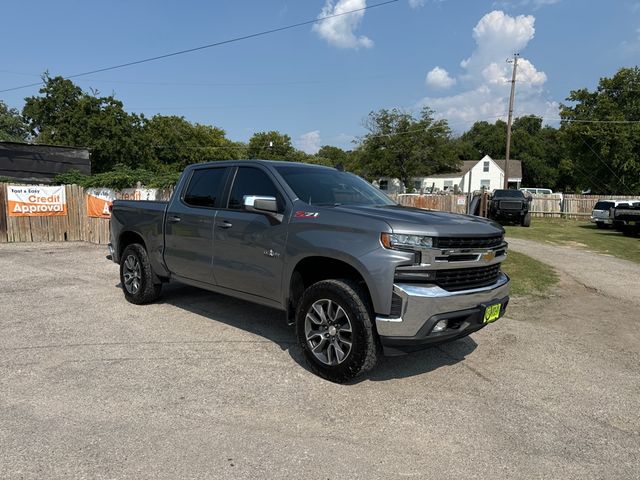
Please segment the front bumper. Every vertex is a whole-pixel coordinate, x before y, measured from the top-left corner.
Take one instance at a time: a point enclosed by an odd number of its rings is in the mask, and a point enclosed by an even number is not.
[[[448,342],[463,337],[484,327],[483,318],[485,306],[498,302],[502,304],[500,316],[504,315],[509,299],[509,277],[502,272],[495,284],[489,286],[470,290],[450,292],[436,286],[422,286],[410,284],[394,284],[394,292],[402,301],[400,317],[376,316],[376,327],[386,355],[397,355],[421,349],[427,346]],[[443,332],[432,333],[434,325],[445,318],[450,325]]]

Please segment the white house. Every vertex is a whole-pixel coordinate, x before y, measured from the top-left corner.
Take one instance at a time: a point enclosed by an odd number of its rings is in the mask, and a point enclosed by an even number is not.
[[[487,155],[479,161],[464,161],[460,170],[456,172],[437,174],[426,177],[414,177],[411,187],[415,193],[455,191],[457,186],[457,192],[465,193],[485,189],[490,191],[496,189],[503,188],[505,160],[495,160]],[[520,188],[522,180],[522,165],[520,160],[509,160],[509,188]],[[378,188],[388,193],[403,193],[404,189],[401,180],[387,177],[381,177],[377,183]]]

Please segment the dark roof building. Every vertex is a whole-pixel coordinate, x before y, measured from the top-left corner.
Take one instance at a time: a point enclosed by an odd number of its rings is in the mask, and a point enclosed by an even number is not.
[[[23,183],[51,183],[56,175],[74,170],[90,176],[91,172],[90,151],[85,148],[32,144],[10,142],[0,142],[0,177],[7,177]]]

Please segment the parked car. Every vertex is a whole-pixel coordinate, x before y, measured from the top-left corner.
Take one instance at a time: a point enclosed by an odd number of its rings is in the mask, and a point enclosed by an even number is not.
[[[600,200],[594,205],[590,219],[591,222],[601,229],[608,228],[613,225],[613,220],[612,209],[622,204],[629,204],[629,202],[633,202],[633,200],[619,200],[614,199],[610,200]]]
[[[221,161],[187,166],[168,202],[116,200],[113,204],[110,232],[110,256],[120,267],[120,279],[125,298],[134,305],[152,302],[159,297],[163,282],[176,281],[280,309],[290,324],[295,325],[298,343],[312,371],[335,382],[343,382],[373,367],[380,352],[397,355],[467,336],[503,316],[509,300],[509,278],[500,270],[508,252],[503,228],[493,221],[476,217],[402,207],[360,177],[333,168],[289,162],[249,161]]]
[[[631,201],[628,200],[624,203],[620,203],[611,210],[613,222],[614,226],[626,236],[632,236],[640,234],[640,201],[631,200]]]
[[[519,189],[521,191],[533,194],[545,194],[549,195],[554,193],[551,189],[547,188],[528,187],[524,187]]]
[[[525,194],[522,190],[498,189],[493,192],[489,200],[488,217],[502,223],[517,223],[525,227],[529,227],[531,223],[531,216],[530,209],[531,197]]]

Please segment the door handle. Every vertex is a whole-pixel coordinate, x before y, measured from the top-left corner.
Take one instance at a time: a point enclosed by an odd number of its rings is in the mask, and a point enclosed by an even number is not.
[[[181,217],[177,216],[169,216],[167,219],[167,221],[172,223],[176,223],[181,221]]]
[[[227,221],[224,221],[218,224],[219,229],[220,228],[227,229],[232,227],[232,223],[231,223]]]

